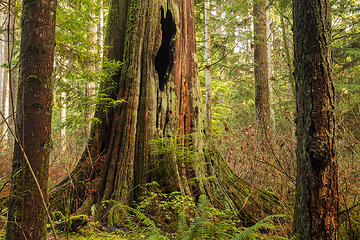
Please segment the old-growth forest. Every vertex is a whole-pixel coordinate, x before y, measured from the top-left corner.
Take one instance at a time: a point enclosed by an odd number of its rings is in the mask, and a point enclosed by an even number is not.
[[[360,2],[355,0],[75,0],[0,0],[0,239],[13,240],[76,239],[195,239],[251,239],[360,240]]]

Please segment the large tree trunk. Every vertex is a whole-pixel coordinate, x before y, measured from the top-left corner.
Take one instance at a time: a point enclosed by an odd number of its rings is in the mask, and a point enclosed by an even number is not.
[[[51,194],[53,208],[64,209],[64,200],[61,195],[67,191],[71,195],[73,211],[81,205],[81,211],[88,212],[91,205],[111,198],[125,204],[137,199],[141,192],[140,186],[156,180],[165,192],[180,191],[184,194],[194,196],[205,194],[217,205],[231,208],[242,216],[246,224],[255,221],[263,214],[271,212],[272,207],[268,202],[277,202],[272,195],[255,189],[237,177],[228,167],[217,153],[208,149],[205,153],[204,124],[197,71],[194,13],[194,0],[170,0],[166,3],[160,0],[142,1],[136,1],[112,0],[106,45],[110,46],[106,57],[124,62],[118,73],[113,76],[109,83],[101,86],[103,90],[110,86],[107,91],[108,95],[114,99],[123,99],[127,101],[112,109],[104,109],[103,105],[98,106],[96,114],[103,121],[92,129],[93,139],[90,145],[90,155],[86,152],[70,176],[52,189]],[[190,163],[186,163],[171,153],[155,156],[151,151],[150,140],[175,136],[177,144],[184,145],[191,143],[197,150]],[[181,137],[187,135],[189,139]]]
[[[266,8],[266,0],[261,0],[259,1],[254,1],[253,12],[254,20],[254,67],[255,89],[255,106],[256,118],[259,130],[264,134],[266,134],[270,125],[270,97],[269,82],[268,75],[269,77],[267,41]]]
[[[301,235],[300,239],[314,239],[318,240],[338,239],[338,194],[337,163],[335,159],[334,127],[334,90],[331,76],[330,43],[330,8],[328,0],[294,0],[293,4],[294,12],[294,48],[295,70],[297,113],[297,137],[298,141],[297,156],[296,200],[294,222],[294,232]]]
[[[50,137],[51,131],[52,99],[52,77],[55,40],[55,19],[56,1],[50,0],[24,0],[22,8],[22,27],[20,57],[20,70],[19,87],[17,101],[16,127],[18,140],[15,144],[12,171],[11,190],[6,237],[9,240],[38,240],[47,239],[47,231],[46,226],[47,220],[45,208],[47,199],[48,167],[49,155],[51,148],[51,141]],[[27,163],[29,163],[38,183],[35,180]]]

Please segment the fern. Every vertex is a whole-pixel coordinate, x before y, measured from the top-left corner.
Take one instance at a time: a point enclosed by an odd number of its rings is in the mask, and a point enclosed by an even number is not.
[[[202,239],[207,239],[208,237],[209,231],[207,231],[210,224],[208,218],[208,205],[206,196],[200,194],[198,207],[199,209],[199,213],[195,218],[191,224],[190,227],[189,236],[185,239],[193,239],[197,237],[199,237]]]
[[[103,203],[107,203],[112,206],[111,207],[108,212],[109,219],[109,223],[110,222],[114,223],[114,217],[116,217],[116,210],[120,209],[121,210],[125,210],[125,218],[127,223],[126,226],[130,228],[130,229],[134,231],[138,231],[139,228],[137,223],[135,220],[135,218],[144,226],[149,230],[150,230],[152,239],[164,239],[164,236],[161,235],[159,229],[154,222],[145,215],[145,214],[138,210],[128,206],[120,203],[113,200],[108,200],[103,202]]]
[[[256,233],[257,233],[262,229],[266,228],[267,229],[276,230],[276,226],[271,222],[274,218],[280,218],[285,216],[283,215],[271,215],[266,217],[254,225],[245,229],[245,230],[236,236],[230,239],[233,240],[239,240],[256,239]]]
[[[205,195],[200,195],[197,206],[187,198],[182,197],[177,193],[172,193],[170,198],[165,197],[163,202],[156,198],[156,203],[160,203],[166,209],[171,209],[176,211],[178,216],[176,221],[177,227],[177,232],[169,238],[173,239],[194,240],[202,239],[203,240],[209,239],[226,240],[257,239],[262,239],[261,234],[258,233],[263,229],[277,230],[273,222],[274,219],[284,217],[283,215],[272,215],[265,218],[254,225],[241,231],[237,228],[236,219],[234,219],[231,213],[224,210],[220,210],[212,207],[207,199]],[[124,219],[124,225],[132,230],[132,233],[136,235],[133,239],[146,236],[151,240],[164,240],[168,239],[157,226],[153,220],[143,213],[142,208],[133,208],[119,203],[113,200],[108,201],[104,201],[102,205],[108,204],[108,220],[115,224],[115,221],[121,217]],[[194,207],[195,214],[192,218],[185,206]],[[274,239],[289,240],[288,238],[277,236],[268,236],[267,239]],[[290,240],[294,240],[298,239],[295,234]],[[151,201],[155,201],[151,196]],[[149,199],[144,197],[144,201]],[[161,225],[165,223],[160,221]],[[163,196],[169,196],[165,194]]]
[[[219,222],[215,221],[216,215],[215,213],[216,209],[210,207],[207,199],[205,195],[200,195],[198,203],[198,213],[193,220],[190,225],[188,232],[180,238],[188,240],[197,239],[216,239],[220,240],[222,239],[227,240],[231,238],[231,235],[227,232],[231,229],[232,225],[226,222]],[[182,228],[184,227],[181,222],[180,225]],[[219,213],[218,209],[217,211],[218,215]],[[181,217],[179,220],[181,221]]]

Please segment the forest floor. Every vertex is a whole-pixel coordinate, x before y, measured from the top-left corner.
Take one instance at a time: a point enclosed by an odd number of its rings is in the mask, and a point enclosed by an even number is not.
[[[90,226],[87,226],[80,230],[76,233],[66,234],[68,233],[61,233],[57,234],[57,239],[60,240],[109,240],[123,240],[132,239],[127,237],[125,233],[115,232],[109,232],[105,231],[97,230]],[[53,233],[49,233],[48,238],[50,240],[55,240]],[[140,237],[139,240],[141,239]]]
[[[151,218],[156,225],[163,223],[171,215],[171,222],[159,229],[160,234],[163,238],[156,239],[183,239],[189,237],[188,234],[192,234],[191,226],[193,227],[199,213],[199,209],[197,209],[199,203],[194,202],[189,199],[176,198],[176,193],[171,199],[168,195],[165,199],[161,199],[162,193],[155,191],[151,193],[146,202],[150,202],[150,208],[158,214],[144,213]],[[121,240],[134,239],[149,239],[154,236],[146,228],[140,227],[135,230],[131,230],[112,229],[102,226],[94,222],[90,221],[87,225],[81,228],[75,233],[67,233],[59,231],[57,234],[57,239],[65,240],[74,239],[86,240],[107,239],[117,239]],[[8,199],[10,192],[11,159],[12,151],[8,149],[0,152],[0,188],[2,188],[0,192],[0,210],[1,216],[0,223],[0,239],[4,239],[7,207]],[[232,237],[242,233],[245,229],[238,224],[236,219],[232,218],[229,213],[215,210],[210,205],[205,209],[206,214],[210,214],[212,217],[203,223],[206,228],[210,227],[209,233],[211,234],[215,227],[218,235],[230,230]],[[66,153],[53,153],[50,162],[49,176],[50,178],[50,185],[54,184],[70,173],[77,161],[65,161],[62,159],[79,159],[78,155],[82,150],[77,149]],[[239,149],[228,149],[230,140],[234,136],[227,136],[218,144],[225,148],[223,151],[232,153],[225,156],[226,160],[231,167],[238,172],[245,167],[233,163],[233,159],[238,158],[235,154]],[[189,219],[187,225],[181,234],[177,228],[178,220],[175,208],[184,209],[185,204],[189,212],[186,217]],[[289,231],[287,226],[281,226],[280,232],[274,230],[272,234],[277,235],[286,236]],[[48,239],[55,239],[50,229]],[[251,169],[259,169],[252,162]],[[214,237],[213,239],[231,239],[224,237]],[[262,235],[256,231],[256,235]],[[257,179],[264,179],[262,176]],[[202,240],[207,238],[198,238]],[[222,228],[227,228],[226,231]]]
[[[239,131],[227,132],[215,138],[214,141],[228,164],[241,178],[259,188],[274,192],[279,198],[279,202],[283,205],[285,220],[270,222],[270,227],[276,227],[276,230],[258,231],[254,234],[268,240],[271,234],[273,239],[287,239],[273,236],[290,236],[292,229],[291,224],[292,220],[295,185],[296,168],[295,163],[296,156],[295,151],[296,142],[293,136],[277,134],[268,143],[260,144],[255,129],[249,125]],[[167,237],[166,239],[189,239],[190,230],[199,215],[199,203],[188,199],[177,198],[176,194],[163,198],[163,193],[156,191],[152,191],[139,208],[143,213],[159,227],[159,232]],[[360,200],[360,183],[359,179],[360,165],[356,159],[359,155],[358,151],[349,153],[348,148],[344,144],[346,138],[339,133],[342,138],[338,141],[337,154],[339,161],[339,179],[340,209],[343,214],[340,220],[342,239],[349,239],[349,232],[354,232],[360,236]],[[67,234],[59,231],[57,239],[61,240],[78,239],[83,240],[112,239],[118,240],[140,239],[149,239],[150,234],[146,228],[141,227],[135,231],[106,228],[92,221],[75,233]],[[50,185],[54,185],[64,177],[68,175],[76,164],[76,159],[80,158],[82,146],[74,143],[68,148],[66,153],[55,147],[50,161],[49,180]],[[0,239],[4,239],[8,199],[10,191],[10,182],[12,155],[12,149],[0,149]],[[235,219],[226,212],[217,210],[208,205],[205,212],[211,216],[205,224],[210,224],[210,234],[215,227],[222,234],[224,227],[231,229],[231,235],[235,236],[245,231],[241,224],[237,224]],[[186,208],[189,212],[187,216],[187,225],[182,234],[178,231],[179,218],[175,211]],[[53,235],[49,230],[49,239],[55,239]],[[150,206],[150,212],[142,211]],[[358,142],[358,140],[351,139],[347,142]],[[230,238],[213,238],[207,239],[232,239]]]

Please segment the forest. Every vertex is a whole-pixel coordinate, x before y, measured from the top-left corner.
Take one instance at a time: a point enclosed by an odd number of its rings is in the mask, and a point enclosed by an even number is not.
[[[0,0],[0,239],[13,240],[117,239],[162,240],[172,239],[201,240],[278,239],[289,240],[360,240],[360,2],[356,0],[24,0]]]

